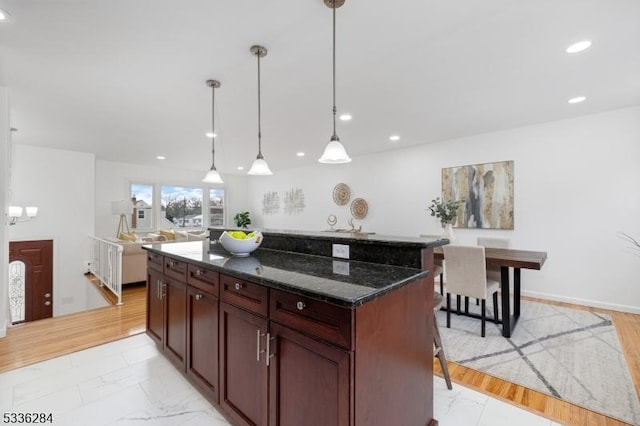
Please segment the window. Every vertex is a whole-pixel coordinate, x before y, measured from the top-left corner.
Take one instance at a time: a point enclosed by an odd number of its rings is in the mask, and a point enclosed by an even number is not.
[[[203,192],[202,188],[175,187],[173,186],[161,186],[161,201],[162,223],[159,228],[172,227],[203,227],[202,205],[203,197]]]
[[[220,188],[211,188],[209,192],[209,226],[216,227],[224,227],[224,200],[225,190]]]
[[[26,271],[26,266],[24,262],[16,260],[9,263],[9,296],[10,318],[12,324],[20,323],[25,321],[25,293]]]
[[[131,218],[132,224],[132,229],[143,230],[149,230],[153,229],[152,213],[153,205],[153,184],[143,184],[131,183],[131,198],[134,204],[134,213]]]

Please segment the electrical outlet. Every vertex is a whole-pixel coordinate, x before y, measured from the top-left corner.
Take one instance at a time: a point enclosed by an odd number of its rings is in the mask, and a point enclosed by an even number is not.
[[[336,244],[332,244],[332,256],[338,258],[349,259],[349,245]]]
[[[333,260],[333,273],[336,274],[349,276],[349,262]]]

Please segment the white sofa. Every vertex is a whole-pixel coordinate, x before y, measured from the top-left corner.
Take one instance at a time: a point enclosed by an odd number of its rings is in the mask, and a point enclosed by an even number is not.
[[[127,284],[146,281],[147,275],[146,269],[147,265],[147,253],[141,246],[156,242],[168,243],[188,241],[203,240],[208,237],[207,231],[185,231],[175,230],[175,239],[169,240],[166,235],[158,233],[151,233],[144,236],[135,241],[130,241],[112,238],[107,239],[123,246],[122,267],[122,285]]]

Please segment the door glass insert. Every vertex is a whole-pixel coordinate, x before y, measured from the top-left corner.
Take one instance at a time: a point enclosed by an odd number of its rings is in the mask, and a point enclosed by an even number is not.
[[[10,315],[11,323],[14,324],[25,321],[25,291],[26,271],[26,267],[24,262],[16,260],[9,263],[9,295]]]

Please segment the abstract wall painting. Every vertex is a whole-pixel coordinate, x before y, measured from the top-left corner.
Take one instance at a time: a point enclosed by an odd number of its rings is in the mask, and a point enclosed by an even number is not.
[[[291,191],[286,191],[284,201],[284,212],[287,214],[295,214],[302,213],[305,207],[304,196],[302,189],[298,188],[292,188]]]
[[[269,215],[278,213],[280,208],[280,198],[277,192],[273,191],[274,192],[268,192],[264,194],[263,199],[263,208],[262,210],[263,214]]]
[[[498,162],[454,167],[442,169],[442,194],[445,201],[464,198],[465,202],[460,206],[454,226],[460,228],[507,229],[514,229],[514,166],[513,161]]]

